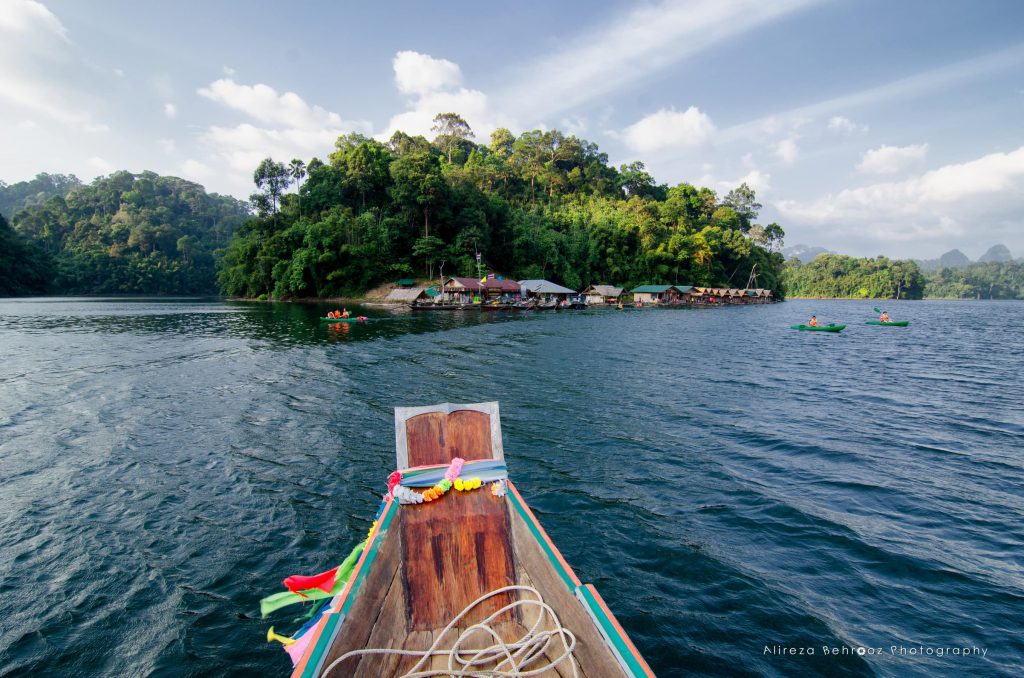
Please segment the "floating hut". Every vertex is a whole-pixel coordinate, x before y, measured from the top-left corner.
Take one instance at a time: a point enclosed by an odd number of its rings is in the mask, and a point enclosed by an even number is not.
[[[672,285],[643,285],[635,288],[631,291],[634,301],[646,304],[664,304],[677,303],[684,292],[678,286]]]
[[[426,301],[432,298],[427,288],[419,287],[410,287],[408,288],[395,288],[391,290],[385,298],[384,301],[388,303],[410,303]]]
[[[624,288],[607,285],[590,285],[580,293],[586,300],[588,304],[592,306],[599,305],[613,305],[618,304],[624,291]]]
[[[524,296],[545,299],[555,299],[559,301],[566,300],[571,296],[577,293],[573,290],[546,280],[531,279],[527,280],[519,281]]]

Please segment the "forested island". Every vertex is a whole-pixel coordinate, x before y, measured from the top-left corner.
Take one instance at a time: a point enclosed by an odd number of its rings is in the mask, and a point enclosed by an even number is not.
[[[496,129],[487,145],[473,143],[469,125],[455,113],[437,115],[433,141],[396,132],[386,144],[355,133],[340,137],[326,161],[280,163],[267,158],[253,176],[259,191],[251,197],[257,215],[236,232],[224,256],[219,278],[225,294],[244,297],[297,298],[357,295],[380,282],[414,276],[435,278],[443,264],[445,274],[476,276],[478,251],[483,268],[515,278],[547,278],[578,290],[591,283],[639,284],[648,283],[743,286],[755,264],[760,285],[781,296],[782,255],[772,251],[784,235],[780,226],[755,224],[759,208],[754,191],[744,184],[724,195],[685,183],[672,187],[656,183],[640,161],[615,169],[596,145],[556,130],[524,132],[516,138],[508,129]],[[298,191],[285,193],[293,183]]]
[[[794,258],[787,261],[784,276],[784,285],[788,295],[794,297],[886,299],[954,298],[959,299],[1024,299],[1024,261],[977,262],[956,267],[937,267],[926,275],[916,262],[908,260],[891,260],[885,257],[858,258],[824,252],[805,264]]]
[[[0,205],[13,213],[12,223],[0,219],[0,295],[43,294],[216,294],[216,251],[227,246],[235,229],[250,215],[247,204],[230,197],[207,193],[201,185],[174,177],[164,177],[148,171],[137,175],[123,170],[84,185],[73,176],[41,174],[31,181],[0,187]]]

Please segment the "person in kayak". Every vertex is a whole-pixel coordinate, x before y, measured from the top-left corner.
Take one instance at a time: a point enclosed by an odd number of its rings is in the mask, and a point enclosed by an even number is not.
[[[335,318],[334,312],[329,310],[326,317],[330,319],[331,319]]]
[[[817,327],[818,325],[817,318],[816,320],[816,315],[812,315],[810,319],[807,324],[810,327]]]
[[[886,311],[882,311],[880,318],[880,322],[890,322],[891,320]]]
[[[342,318],[350,318],[350,314],[346,307],[343,311],[339,317]]]

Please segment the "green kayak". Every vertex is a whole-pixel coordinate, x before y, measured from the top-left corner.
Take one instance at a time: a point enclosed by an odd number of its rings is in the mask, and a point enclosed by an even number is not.
[[[891,321],[885,322],[874,320],[876,321],[868,321],[864,324],[870,325],[887,326],[905,327],[909,325],[909,321]]]
[[[828,324],[830,325],[819,326],[797,325],[790,326],[793,329],[804,331],[840,332],[847,326],[843,325]]]

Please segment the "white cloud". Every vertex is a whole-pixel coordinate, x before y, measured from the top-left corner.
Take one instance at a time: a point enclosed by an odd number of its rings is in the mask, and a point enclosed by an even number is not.
[[[963,163],[948,165],[902,181],[884,182],[841,191],[808,203],[791,200],[779,200],[775,205],[783,216],[797,223],[823,226],[844,237],[869,238],[881,242],[924,241],[942,236],[964,236],[970,229],[970,238],[982,240],[999,238],[997,231],[1002,228],[1019,238],[1020,214],[1024,212],[1024,146],[1008,153],[994,153]],[[1014,224],[1012,232],[1007,224]]]
[[[17,129],[28,130],[33,130],[38,128],[38,124],[33,120],[23,120],[17,124]]]
[[[710,174],[703,175],[695,182],[697,186],[705,186],[713,189],[721,195],[723,195],[745,183],[761,196],[771,190],[771,175],[755,168],[739,178],[735,179],[718,179]]]
[[[928,143],[899,147],[884,145],[876,149],[866,151],[862,156],[862,160],[857,166],[858,171],[868,174],[890,174],[900,172],[915,163],[924,160],[928,151]]]
[[[177,114],[177,109],[175,105],[171,103],[165,103],[164,108],[164,112],[165,116],[169,119],[174,119]]]
[[[840,134],[848,136],[857,133],[864,133],[868,131],[869,127],[865,124],[857,124],[845,116],[837,115],[830,118],[827,124],[827,130]]]
[[[108,125],[100,123],[84,123],[82,129],[89,133],[104,133],[110,131],[110,127]]]
[[[123,78],[125,75],[124,70],[120,68],[116,68],[112,71],[115,76],[119,78]]]
[[[776,143],[774,149],[775,154],[783,163],[788,165],[794,163],[799,153],[795,137],[789,137]]]
[[[319,106],[310,106],[300,96],[293,92],[278,93],[274,88],[264,84],[248,85],[239,84],[228,78],[216,80],[206,87],[197,89],[197,93],[204,97],[250,116],[261,122],[276,124],[305,129],[329,126],[339,129],[343,124],[342,118],[337,114],[326,110]]]
[[[98,156],[93,156],[87,159],[88,166],[94,170],[102,174],[108,174],[114,171],[114,166],[109,162],[103,158]]]
[[[671,109],[662,109],[641,119],[623,130],[621,136],[632,149],[638,152],[650,152],[668,148],[695,147],[705,144],[715,132],[715,127],[709,116],[702,112],[694,105],[682,113]]]
[[[222,68],[223,73],[228,77],[232,77],[236,75],[236,71],[235,69],[225,65]]]
[[[56,16],[41,3],[33,0],[5,0],[0,16],[0,30],[29,35],[42,31],[55,35],[64,41],[68,41],[67,30]]]
[[[610,93],[663,69],[687,57],[817,2],[817,0],[780,0],[776,2],[764,2],[760,0],[663,0],[653,3],[644,3],[579,36],[562,49],[527,63],[509,87],[496,96],[499,108],[517,117],[528,115],[543,118],[554,112],[572,109],[587,101],[606,97]]]
[[[385,141],[396,131],[400,130],[410,135],[422,135],[431,139],[434,118],[438,113],[455,112],[462,116],[470,126],[476,139],[487,139],[492,131],[499,127],[516,128],[513,120],[496,112],[491,105],[488,95],[479,90],[461,87],[461,73],[457,64],[416,52],[405,51],[397,53],[393,61],[396,85],[402,93],[414,95],[409,102],[409,109],[391,117],[385,129],[376,137]]]
[[[176,149],[175,141],[172,139],[158,139],[157,144],[164,153],[169,155],[174,153]]]
[[[458,65],[448,60],[436,58],[413,51],[399,51],[395,56],[392,63],[395,76],[395,83],[402,94],[419,95],[456,88],[462,84],[462,74]]]
[[[370,132],[370,124],[363,122],[344,121],[341,116],[316,105],[310,105],[294,92],[281,93],[266,84],[244,85],[229,79],[221,79],[197,90],[198,94],[231,109],[242,112],[264,125],[259,126],[246,122],[231,126],[209,126],[199,137],[209,149],[210,156],[222,162],[232,171],[226,177],[212,172],[210,176],[229,184],[228,190],[237,195],[244,195],[251,189],[251,173],[261,160],[268,156],[284,162],[296,157],[304,159],[329,152],[338,136],[348,131]],[[203,170],[195,165],[189,165],[190,176],[199,178]]]
[[[199,183],[203,183],[216,175],[216,172],[209,166],[193,159],[187,159],[181,164],[180,169],[182,178],[188,179]]]
[[[36,116],[40,115],[77,130],[96,131],[103,126],[95,122],[83,102],[89,98],[89,89],[83,82],[80,56],[61,21],[41,3],[30,0],[4,0],[0,14],[0,99],[5,102],[0,111],[20,117],[27,112]]]

